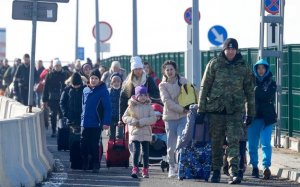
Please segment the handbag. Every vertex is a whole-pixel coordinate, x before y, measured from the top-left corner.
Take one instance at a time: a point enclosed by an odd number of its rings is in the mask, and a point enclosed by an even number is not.
[[[44,89],[44,84],[41,80],[40,82],[34,85],[34,91],[40,93],[42,93]]]
[[[179,105],[180,105],[186,109],[189,110],[189,106],[193,104],[197,104],[197,96],[196,91],[194,85],[190,83],[182,84],[179,82],[180,78],[178,75],[178,84],[180,87],[180,95],[179,93],[178,101]]]

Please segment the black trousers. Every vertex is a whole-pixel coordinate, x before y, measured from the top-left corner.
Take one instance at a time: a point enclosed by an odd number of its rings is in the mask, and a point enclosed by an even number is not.
[[[62,113],[59,106],[59,101],[55,102],[49,102],[50,114],[51,121],[52,133],[56,133],[57,125],[57,115],[59,120],[60,119],[62,118]]]
[[[143,162],[143,166],[144,168],[148,168],[149,166],[149,144],[151,144],[147,141],[141,141],[143,142],[135,141],[134,141],[132,142],[133,146],[133,163],[135,167],[138,167],[139,163],[138,165],[140,154],[140,145],[142,145]]]
[[[98,169],[100,168],[99,153],[99,142],[101,134],[101,129],[100,127],[98,128],[82,128],[81,133],[81,155],[83,159],[83,162],[87,162],[87,164],[89,160],[93,162],[94,163],[89,163],[92,164],[94,169]],[[91,159],[89,159],[89,155],[91,155]]]

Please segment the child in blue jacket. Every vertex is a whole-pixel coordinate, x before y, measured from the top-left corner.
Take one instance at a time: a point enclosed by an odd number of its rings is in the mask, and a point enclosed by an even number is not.
[[[102,129],[109,129],[111,122],[111,104],[109,94],[105,83],[101,82],[101,76],[99,70],[95,68],[90,74],[89,80],[90,84],[83,90],[83,101],[81,119],[81,128],[82,126],[81,135],[81,153],[83,160],[83,169],[85,170],[89,168],[89,164],[92,164],[93,172],[98,173],[100,168],[99,153],[99,141]],[[88,159],[90,154],[92,158]],[[93,163],[89,163],[89,159],[92,162]]]
[[[248,129],[248,140],[249,146],[250,163],[253,168],[252,172],[252,176],[259,178],[258,161],[258,145],[260,141],[262,150],[263,159],[262,157],[263,175],[264,179],[270,179],[271,173],[269,168],[271,165],[271,156],[272,154],[271,139],[273,124],[277,123],[277,116],[274,105],[276,89],[277,89],[276,82],[272,78],[272,74],[269,69],[269,65],[267,61],[260,59],[254,66],[253,70],[256,78],[255,96],[256,114],[254,120]]]

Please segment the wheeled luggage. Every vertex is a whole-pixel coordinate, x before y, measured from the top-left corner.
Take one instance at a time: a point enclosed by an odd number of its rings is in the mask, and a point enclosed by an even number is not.
[[[193,137],[191,143],[187,146],[181,149],[180,152],[178,170],[178,177],[180,180],[187,179],[203,179],[207,182],[210,176],[211,166],[211,144],[209,138],[208,128],[209,128],[208,120],[206,119],[204,124],[194,124]],[[194,137],[197,135],[197,139]]]
[[[67,122],[66,118],[63,118],[59,120],[58,130],[57,135],[57,147],[58,151],[64,150],[65,151],[69,150],[69,138],[70,130],[68,124],[67,126]]]
[[[129,167],[129,159],[130,155],[128,147],[128,143],[126,139],[124,138],[122,139],[111,139],[108,141],[106,153],[106,164],[108,168],[113,167]]]

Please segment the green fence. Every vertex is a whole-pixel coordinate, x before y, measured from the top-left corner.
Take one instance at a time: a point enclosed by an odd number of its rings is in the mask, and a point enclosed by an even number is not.
[[[300,44],[296,45],[285,45],[283,49],[284,55],[282,73],[282,99],[281,112],[282,110],[281,122],[282,134],[286,134],[290,136],[300,136]],[[172,53],[163,53],[147,55],[140,55],[143,60],[149,62],[155,72],[156,72],[157,76],[161,78],[161,66],[165,60],[174,60],[178,66],[178,70],[180,74],[184,75],[185,52],[174,52]],[[128,72],[130,71],[130,60],[131,56],[119,56],[117,57],[112,57],[101,61],[102,65],[109,67],[112,61],[116,60],[120,62],[123,68]],[[240,49],[241,53],[246,61],[250,64],[254,64],[257,60],[258,48],[248,48],[246,49]],[[218,55],[220,51],[216,50],[211,50],[209,51],[201,51],[202,68],[204,72],[204,70],[206,65],[209,61],[213,57]],[[276,58],[268,58],[267,60],[270,64],[273,75],[276,81]]]

